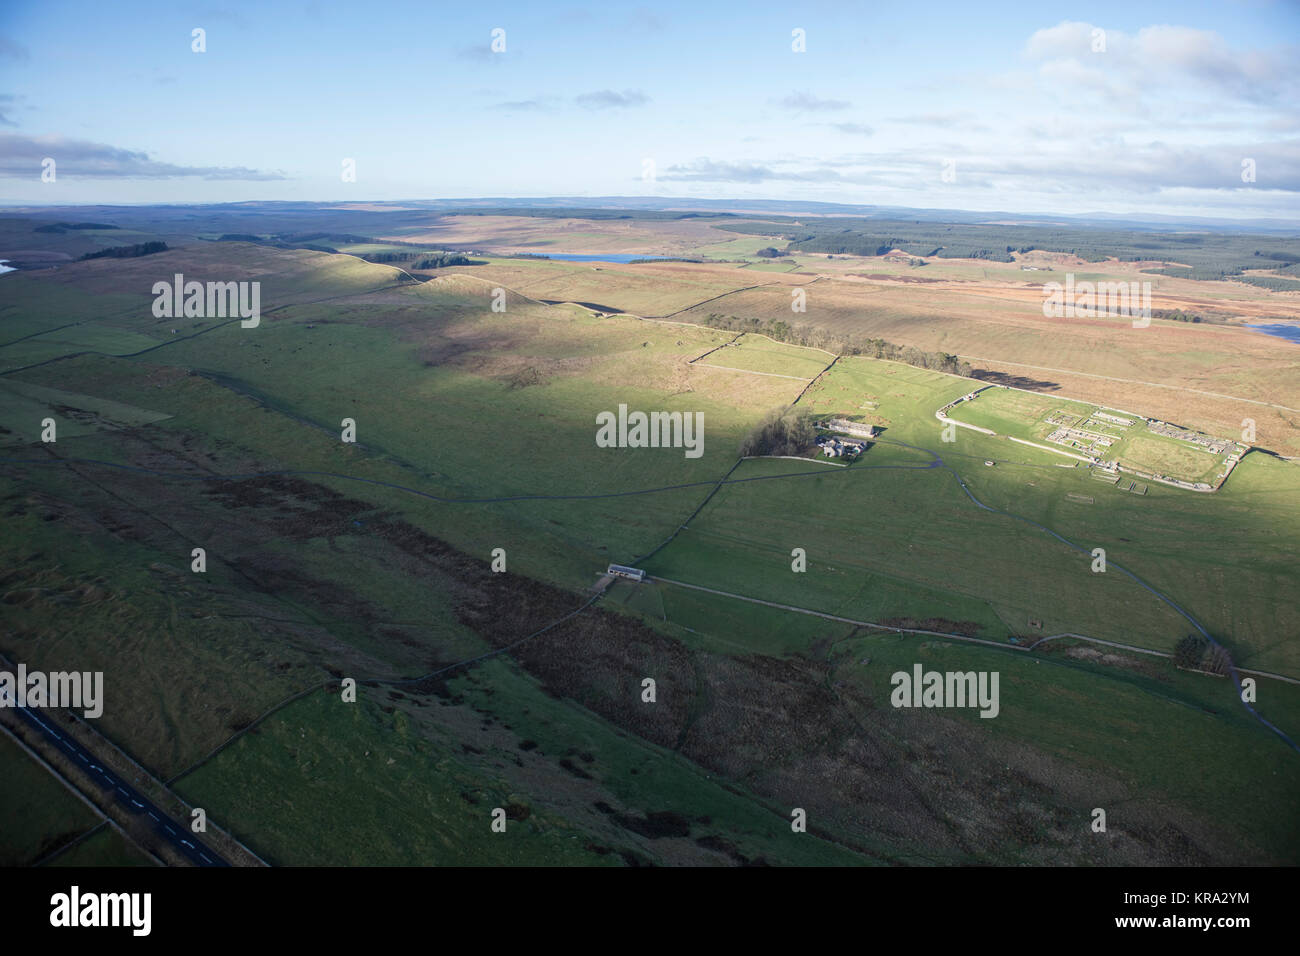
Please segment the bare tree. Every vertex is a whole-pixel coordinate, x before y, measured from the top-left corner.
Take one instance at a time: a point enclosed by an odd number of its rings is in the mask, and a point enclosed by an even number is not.
[[[1207,643],[1204,638],[1198,635],[1192,634],[1184,637],[1177,643],[1174,653],[1175,664],[1180,667],[1192,669],[1198,668],[1207,648]]]
[[[1216,644],[1210,649],[1202,668],[1216,675],[1227,675],[1232,668],[1232,659],[1227,649],[1221,645]]]

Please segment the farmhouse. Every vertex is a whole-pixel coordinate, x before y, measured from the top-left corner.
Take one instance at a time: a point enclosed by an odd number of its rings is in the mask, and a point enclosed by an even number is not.
[[[816,440],[816,444],[822,448],[825,457],[840,457],[857,455],[864,450],[865,446],[863,442],[829,436],[819,436]]]
[[[861,438],[870,439],[875,437],[874,427],[869,424],[835,418],[829,420],[824,426],[830,430],[841,432]]]
[[[644,580],[645,574],[644,570],[616,564],[609,564],[607,571],[608,574],[640,582]]]

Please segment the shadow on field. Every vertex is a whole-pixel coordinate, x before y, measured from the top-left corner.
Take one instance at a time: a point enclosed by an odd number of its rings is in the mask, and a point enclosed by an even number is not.
[[[972,369],[971,377],[978,380],[994,384],[1037,391],[1053,391],[1061,389],[1059,383],[1047,381],[985,369]]]

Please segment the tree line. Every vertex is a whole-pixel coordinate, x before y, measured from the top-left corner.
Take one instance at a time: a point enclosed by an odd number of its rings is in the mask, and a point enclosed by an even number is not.
[[[169,248],[164,241],[150,241],[145,243],[101,249],[95,252],[87,253],[80,257],[81,261],[102,258],[129,258],[142,256],[164,251]]]
[[[89,222],[74,223],[60,222],[35,227],[32,231],[40,233],[63,233],[70,230],[117,230],[118,226],[108,224]]]
[[[972,378],[972,366],[955,354],[938,351],[927,351],[849,332],[838,332],[807,325],[793,325],[783,320],[768,320],[751,317],[746,318],[710,312],[703,322],[707,326],[724,330],[756,333],[766,335],[778,341],[821,349],[841,355],[858,355],[901,362],[918,367]]]

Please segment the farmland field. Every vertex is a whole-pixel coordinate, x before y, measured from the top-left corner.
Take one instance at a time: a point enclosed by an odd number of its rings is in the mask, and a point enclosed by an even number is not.
[[[192,241],[141,259],[92,260],[0,278],[0,415],[4,653],[36,666],[101,670],[114,695],[99,725],[131,758],[274,865],[473,864],[1296,863],[1300,838],[1288,808],[1300,779],[1283,740],[1237,701],[1230,678],[1174,667],[1179,641],[1203,629],[1262,684],[1257,712],[1286,735],[1300,731],[1299,655],[1295,554],[1300,553],[1300,468],[1279,453],[1294,451],[1295,358],[1240,327],[1157,320],[1145,331],[1111,320],[1046,321],[1019,265],[941,258],[928,265],[809,251],[789,261],[753,257],[771,238],[734,238],[714,224],[455,215],[347,247],[367,254],[410,247],[712,255],[758,263],[579,263],[495,257],[418,276],[349,256],[236,241]],[[1235,439],[1244,402],[1258,418],[1259,438],[1221,489],[1206,495],[1151,483],[1143,495],[1097,481],[1082,463],[1008,440],[1045,441],[1054,413],[1116,439],[1112,454],[1135,469],[1212,476],[1220,459],[1185,443],[1094,417],[1116,407]],[[763,421],[803,415],[870,421],[880,433],[853,465],[739,455]],[[1000,719],[890,708],[889,676],[914,664],[1003,674]],[[254,329],[231,317],[154,315],[152,283],[176,275],[259,280],[263,315]],[[703,416],[702,446],[605,447],[594,441],[599,415],[622,408]],[[47,805],[13,804],[25,835],[6,839],[12,859],[24,862],[93,826],[51,793]],[[82,864],[148,860],[108,830],[67,851]],[[1105,801],[1119,807],[1125,838],[1104,844],[1088,839],[1088,810]],[[995,431],[943,437],[938,408],[990,383],[951,417]],[[610,562],[642,567],[649,578],[592,590]],[[802,840],[789,827],[790,807],[807,808],[817,824]],[[498,841],[486,821],[499,808],[516,838]],[[20,752],[4,755],[16,775],[40,776]],[[998,360],[952,374],[974,349]],[[1069,374],[1038,373],[1013,363],[1060,364]],[[808,313],[792,312],[792,289],[807,293]],[[40,439],[45,418],[57,423],[57,442]]]

